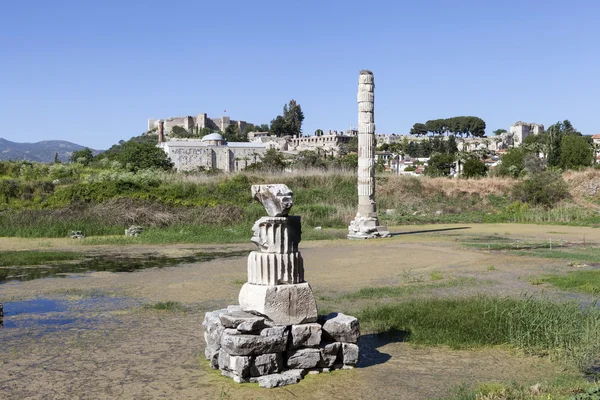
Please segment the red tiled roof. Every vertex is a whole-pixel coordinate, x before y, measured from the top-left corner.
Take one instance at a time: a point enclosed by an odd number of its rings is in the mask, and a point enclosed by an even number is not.
[[[593,136],[592,134],[592,139],[600,139],[600,134],[594,134]]]

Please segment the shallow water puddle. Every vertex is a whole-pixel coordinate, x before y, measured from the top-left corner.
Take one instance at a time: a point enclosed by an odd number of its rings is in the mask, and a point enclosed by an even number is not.
[[[39,329],[43,332],[54,331],[67,326],[76,326],[80,328],[93,328],[93,324],[97,322],[97,317],[92,313],[112,311],[138,305],[137,301],[130,299],[101,297],[78,300],[59,300],[47,298],[39,298],[28,300],[3,303],[4,318],[0,320],[0,328],[30,328]]]
[[[90,258],[80,262],[60,263],[38,266],[0,267],[0,284],[13,281],[26,281],[43,278],[51,277],[76,278],[80,274],[99,271],[118,272],[133,272],[139,270],[150,268],[158,268],[173,267],[179,265],[210,261],[216,259],[221,259],[239,257],[248,255],[248,251],[234,251],[230,252],[216,252],[198,253],[191,256],[181,257],[150,256],[143,258],[119,257],[110,258],[103,256]]]

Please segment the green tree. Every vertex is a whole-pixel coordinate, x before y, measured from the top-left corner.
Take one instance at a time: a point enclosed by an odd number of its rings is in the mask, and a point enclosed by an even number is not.
[[[77,162],[84,165],[88,165],[93,159],[94,158],[92,150],[86,147],[84,149],[77,151],[75,151],[70,155],[69,160],[71,162]]]
[[[189,138],[195,136],[193,133],[189,132],[184,128],[176,125],[171,128],[171,136],[179,138]]]
[[[348,151],[352,153],[352,152],[357,153],[358,151],[358,136],[355,136],[351,138],[348,143]]]
[[[60,164],[61,162],[59,158],[58,152],[55,152],[54,160],[54,164]]]
[[[428,131],[426,125],[422,123],[415,123],[411,129],[410,132],[411,135],[422,136],[427,135]]]
[[[235,124],[230,124],[225,130],[223,133],[223,137],[229,142],[247,142],[248,138],[247,133],[241,133],[239,127]]]
[[[560,166],[564,169],[577,169],[581,167],[591,166],[594,158],[594,150],[585,137],[573,135],[567,135],[562,138],[560,156]]]
[[[505,129],[496,129],[498,130],[494,130],[493,133],[496,136],[498,136],[504,133],[507,133],[507,130]]]
[[[317,136],[323,136],[323,130],[319,129],[316,129],[314,135]]]
[[[285,120],[280,114],[276,118],[271,121],[270,133],[275,136],[279,137],[287,135],[287,128]]]
[[[524,149],[520,147],[510,149],[500,158],[500,163],[496,169],[498,174],[502,176],[518,177],[524,169]]]
[[[143,169],[157,169],[170,170],[173,166],[173,164],[167,156],[165,152],[154,144],[146,143],[142,143],[134,141],[128,141],[120,145],[120,150],[109,155],[109,159],[118,161],[124,166],[134,171],[137,171]]]
[[[458,152],[458,148],[455,136],[454,135],[450,135],[448,138],[448,142],[446,145],[447,153],[450,154],[455,154]]]
[[[451,168],[454,166],[455,157],[453,155],[447,154],[438,153],[431,156],[428,162],[428,164],[424,171],[425,175],[433,177],[442,176],[449,176]]]
[[[563,137],[568,136],[581,136],[581,133],[575,129],[569,120],[565,120],[561,122],[560,121],[549,127],[547,131],[547,153],[548,166],[553,167],[557,167],[561,166],[561,149]]]
[[[469,158],[463,165],[463,171],[462,176],[466,178],[482,177],[486,176],[488,171],[488,167],[481,161],[475,158]]]
[[[299,104],[293,99],[289,101],[289,104],[284,105],[283,112],[283,117],[285,121],[287,129],[287,134],[294,136],[299,136],[302,132],[302,124],[304,119],[304,115]]]

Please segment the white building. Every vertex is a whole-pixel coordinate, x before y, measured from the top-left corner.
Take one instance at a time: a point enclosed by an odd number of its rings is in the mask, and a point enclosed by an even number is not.
[[[203,137],[202,139],[171,139],[165,142],[159,143],[159,147],[163,149],[173,163],[177,171],[191,171],[201,169],[218,169],[224,172],[236,172],[241,170],[254,163],[261,161],[261,157],[266,153],[266,149],[265,145],[261,143],[239,142],[227,142],[219,133],[213,133]]]

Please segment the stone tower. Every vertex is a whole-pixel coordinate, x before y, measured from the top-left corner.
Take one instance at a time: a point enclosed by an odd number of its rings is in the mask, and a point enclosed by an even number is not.
[[[348,239],[365,239],[390,236],[387,228],[379,225],[375,199],[375,133],[374,110],[374,91],[375,87],[373,73],[368,70],[360,70],[357,99],[358,105],[358,211],[354,220],[349,225]]]

